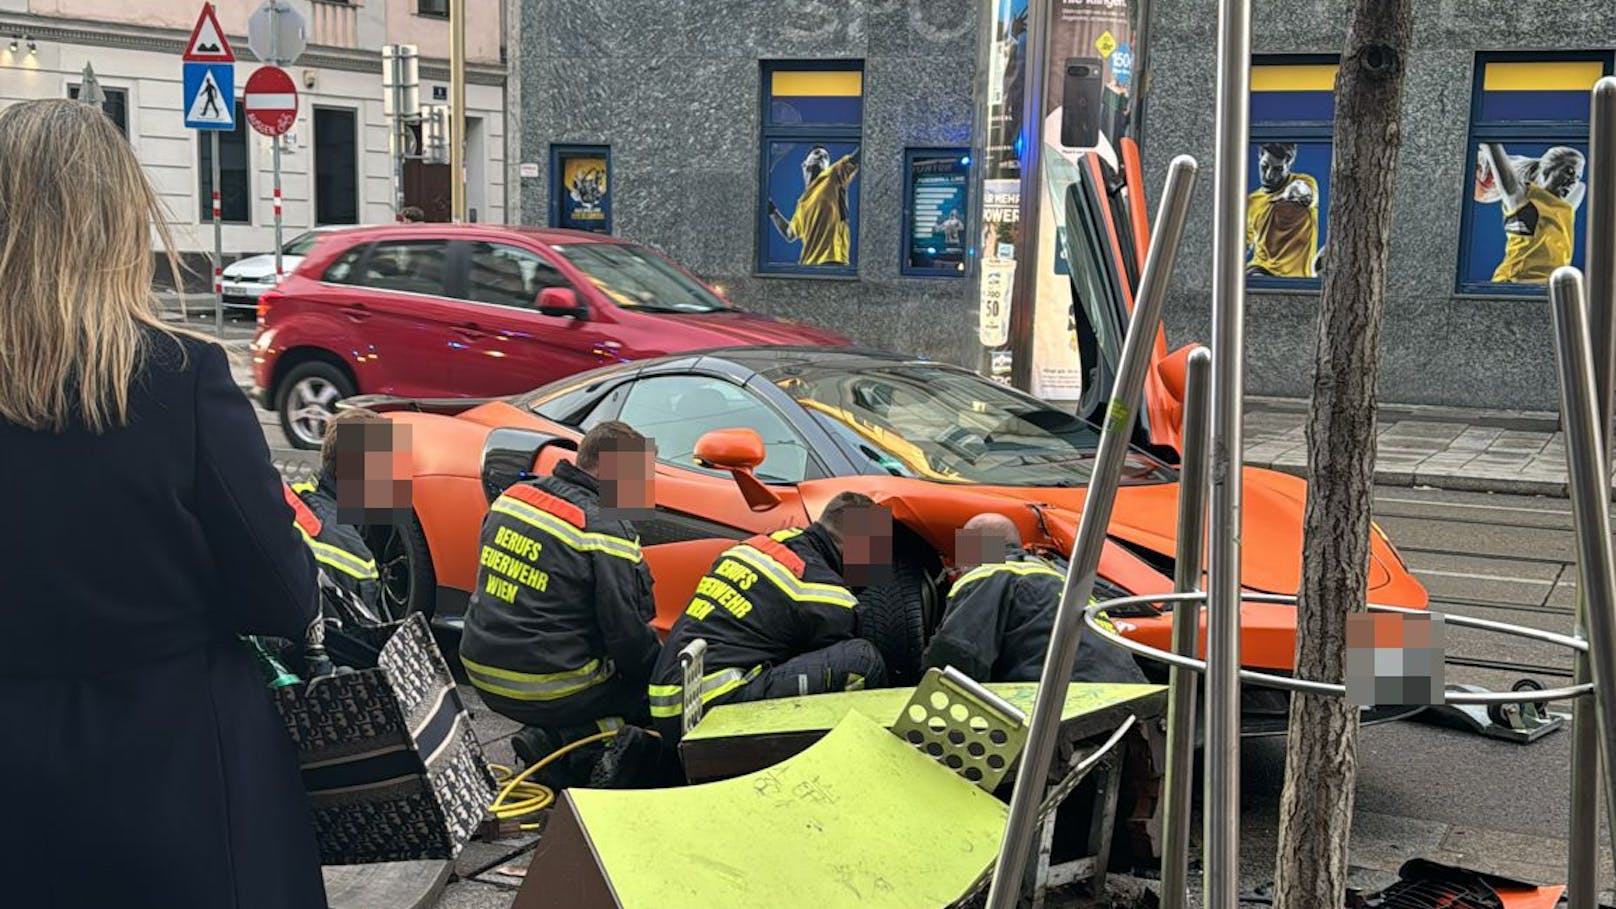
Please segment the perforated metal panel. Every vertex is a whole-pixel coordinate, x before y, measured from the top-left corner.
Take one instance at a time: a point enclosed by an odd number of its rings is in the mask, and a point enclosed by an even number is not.
[[[995,790],[1020,754],[1028,732],[1022,712],[975,681],[951,668],[944,670],[933,668],[923,678],[892,729],[893,733],[987,792]]]
[[[704,639],[695,639],[679,653],[682,676],[682,708],[681,729],[682,733],[689,733],[702,718],[704,705],[702,697],[706,644]]]

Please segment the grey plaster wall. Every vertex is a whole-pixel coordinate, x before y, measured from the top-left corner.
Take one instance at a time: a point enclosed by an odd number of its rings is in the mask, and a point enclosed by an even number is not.
[[[1469,176],[1468,121],[1476,51],[1609,49],[1616,44],[1616,4],[1552,0],[1527,5],[1508,0],[1420,0],[1414,4],[1415,30],[1402,114],[1404,141],[1396,186],[1380,387],[1383,401],[1557,411],[1552,330],[1546,300],[1461,298],[1454,292],[1463,202]],[[1216,0],[1180,0],[1155,4],[1150,61],[1153,70],[1145,140],[1147,179],[1155,201],[1170,157],[1187,152],[1202,162],[1202,175],[1168,307],[1170,341],[1175,345],[1209,338],[1210,223]],[[1253,293],[1248,303],[1248,392],[1298,397],[1309,395],[1318,295]],[[1343,4],[1323,0],[1255,0],[1253,48],[1256,54],[1339,52],[1345,29]]]
[[[521,221],[538,225],[548,221],[548,162],[551,143],[609,144],[613,152],[615,233],[654,244],[704,277],[724,285],[733,299],[753,309],[815,322],[838,330],[857,341],[975,365],[975,312],[961,280],[903,278],[899,272],[902,150],[911,145],[969,144],[972,119],[971,85],[977,5],[964,0],[521,0],[518,73],[521,90],[521,160],[540,164],[541,177],[521,180]],[[848,58],[866,61],[858,280],[821,280],[755,276],[760,59]]]

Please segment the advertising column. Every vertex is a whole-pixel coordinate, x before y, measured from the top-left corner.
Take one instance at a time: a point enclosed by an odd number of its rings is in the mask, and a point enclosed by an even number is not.
[[[987,352],[988,373],[997,380],[1009,383],[1015,356],[1031,357],[1031,392],[1061,403],[1078,400],[1081,376],[1071,284],[1064,254],[1064,197],[1077,176],[1080,154],[1091,149],[1115,166],[1113,144],[1126,130],[1133,71],[1134,30],[1128,0],[1029,0],[1050,3],[1043,99],[1035,106],[1040,123],[1025,125],[1027,73],[1030,43],[1041,38],[1028,32],[1028,0],[998,0],[987,93],[987,134],[982,203],[982,262],[980,292],[980,340]],[[1011,338],[1011,307],[1021,305],[1023,293],[1034,305],[1031,337]],[[1022,192],[1039,194],[1037,229],[1027,235],[1020,222]],[[1024,173],[1027,142],[1042,141],[1040,173]],[[1030,261],[1037,264],[1031,281],[1016,272]]]

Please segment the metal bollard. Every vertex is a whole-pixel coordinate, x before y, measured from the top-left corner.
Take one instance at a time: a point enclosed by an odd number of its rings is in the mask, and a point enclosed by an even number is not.
[[[1032,848],[1037,818],[1082,627],[1081,613],[1091,597],[1099,561],[1136,416],[1150,354],[1187,213],[1196,170],[1195,160],[1181,155],[1171,162],[1124,346],[1083,509],[1021,759],[1000,852],[997,858],[987,904],[988,909],[1014,909],[1020,893],[1023,873]]]
[[[1204,808],[1204,903],[1207,909],[1234,909],[1238,906],[1240,706],[1240,646],[1243,426],[1244,329],[1246,281],[1244,271],[1251,42],[1251,0],[1219,0],[1216,140],[1212,275],[1213,443],[1208,590],[1206,757]]]
[[[1611,423],[1613,373],[1616,369],[1616,258],[1616,78],[1606,77],[1598,82],[1592,92],[1589,168],[1586,307],[1593,358],[1595,397],[1601,423],[1599,432],[1604,444],[1604,470],[1608,476],[1613,441]],[[1599,775],[1598,729],[1594,701],[1582,697],[1573,703],[1571,795],[1567,876],[1568,909],[1596,909],[1597,883]],[[1573,658],[1573,683],[1580,684],[1592,679],[1587,654],[1578,651]],[[1586,610],[1579,593],[1576,609],[1575,635],[1586,638]]]
[[[1174,665],[1170,670],[1163,819],[1163,854],[1161,866],[1161,909],[1184,909],[1188,893],[1188,866],[1198,674]],[[1203,347],[1190,353],[1187,364],[1174,590],[1180,594],[1199,590],[1204,560],[1206,499],[1209,469],[1209,385],[1212,355]],[[1201,605],[1193,600],[1175,603],[1173,614],[1173,650],[1181,655],[1197,658]]]
[[[1556,336],[1570,487],[1577,541],[1579,597],[1584,606],[1589,638],[1588,654],[1594,687],[1595,712],[1607,813],[1616,819],[1616,763],[1611,760],[1616,750],[1616,630],[1616,555],[1612,548],[1610,514],[1610,478],[1606,465],[1593,363],[1581,275],[1575,268],[1563,267],[1553,272],[1549,287]]]

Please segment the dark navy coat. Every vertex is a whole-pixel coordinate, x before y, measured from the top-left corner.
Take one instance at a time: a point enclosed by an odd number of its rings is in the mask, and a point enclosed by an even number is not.
[[[4,472],[4,520],[0,520],[0,858],[3,904],[40,908],[323,909],[326,905],[317,851],[292,743],[272,703],[260,667],[237,637],[246,632],[301,640],[316,611],[313,559],[296,531],[255,413],[232,378],[224,351],[213,343],[149,332],[143,366],[130,394],[131,424],[98,437],[79,427],[60,434],[27,430],[0,419],[0,467]]]

